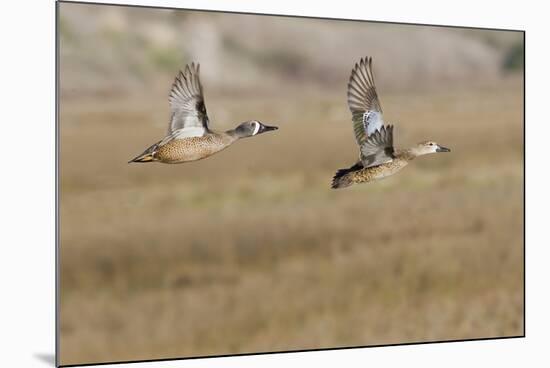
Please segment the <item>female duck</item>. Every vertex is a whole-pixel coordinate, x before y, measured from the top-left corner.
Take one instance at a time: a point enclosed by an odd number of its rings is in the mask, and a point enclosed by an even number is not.
[[[398,172],[417,156],[440,152],[447,152],[451,150],[431,141],[423,142],[412,148],[403,150],[395,150],[393,146],[393,126],[389,125],[385,126],[382,117],[382,111],[375,87],[372,69],[372,58],[362,58],[352,71],[348,85],[348,105],[352,113],[352,118],[356,139],[360,149],[360,160],[350,168],[338,170],[333,178],[332,185],[334,189],[347,187],[353,184],[369,182],[390,176]]]
[[[209,129],[209,120],[207,115],[199,73],[200,68],[199,64],[192,64],[185,67],[185,72],[180,72],[173,84],[169,98],[172,113],[167,136],[147,149],[141,154],[128,162],[157,162],[173,164],[199,160],[210,156],[226,148],[239,139],[254,136],[269,131],[278,129],[277,127],[264,125],[260,122],[255,120],[244,122],[234,129],[224,132],[214,132]]]

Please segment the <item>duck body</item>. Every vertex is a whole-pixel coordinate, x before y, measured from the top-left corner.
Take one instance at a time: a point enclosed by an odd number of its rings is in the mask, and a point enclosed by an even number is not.
[[[397,158],[389,162],[380,165],[368,167],[365,168],[361,163],[359,163],[348,169],[342,169],[337,172],[333,180],[332,187],[333,189],[344,188],[354,184],[366,183],[378,180],[380,180],[395,174],[408,165],[409,160],[404,158]]]
[[[215,132],[209,129],[210,122],[207,114],[203,95],[203,91],[199,76],[199,65],[187,65],[184,72],[180,72],[173,84],[169,99],[172,113],[167,136],[147,149],[141,154],[128,162],[131,163],[140,163],[157,162],[171,164],[183,163],[200,160],[221,151],[240,139],[256,135],[279,128],[265,125],[256,120],[251,120],[240,124],[234,129],[224,132]]]
[[[174,163],[180,163],[194,161],[202,159],[221,151],[237,140],[235,138],[226,134],[213,133],[200,137],[192,137],[174,140],[165,145],[159,147],[154,156],[160,162],[173,164]]]
[[[176,164],[200,160],[223,150],[228,147],[239,138],[226,133],[209,133],[203,136],[179,138],[173,139],[166,143],[161,141],[150,147],[141,155],[132,160],[131,162],[158,162],[170,164]]]

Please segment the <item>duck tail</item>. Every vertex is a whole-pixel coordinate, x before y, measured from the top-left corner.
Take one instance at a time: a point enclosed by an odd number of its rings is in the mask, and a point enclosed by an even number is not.
[[[334,189],[338,189],[348,187],[352,184],[352,180],[348,175],[347,177],[348,172],[347,169],[341,169],[337,171],[332,180],[331,188]]]
[[[339,169],[335,174],[332,180],[331,188],[336,189],[345,188],[351,186],[353,183],[352,176],[348,174],[363,168],[361,161],[349,168],[345,169]]]
[[[130,163],[143,163],[150,162],[154,161],[152,154],[146,153],[148,154],[143,154],[136,157],[129,161],[127,162]]]
[[[150,147],[141,154],[129,161],[127,162],[130,163],[134,163],[132,162],[141,163],[145,163],[149,162],[156,161],[155,157],[154,156],[156,152],[157,144],[155,144]]]

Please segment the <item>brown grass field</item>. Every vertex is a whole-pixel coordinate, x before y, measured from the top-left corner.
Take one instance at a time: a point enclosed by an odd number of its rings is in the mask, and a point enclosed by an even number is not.
[[[299,91],[297,86],[285,95],[232,96],[207,92],[207,105],[214,129],[225,130],[242,121],[255,118],[280,127],[278,131],[242,141],[207,160],[179,165],[127,164],[128,160],[165,134],[169,112],[166,100],[154,94],[139,98],[66,100],[61,102],[61,242],[60,347],[62,364],[225,354],[521,335],[523,331],[523,104],[521,80],[511,78],[492,86],[434,92],[398,93],[380,92],[386,120],[395,124],[396,146],[404,147],[429,138],[452,149],[452,153],[422,157],[398,174],[385,180],[338,191],[330,190],[330,180],[335,170],[353,164],[358,155],[343,91]]]

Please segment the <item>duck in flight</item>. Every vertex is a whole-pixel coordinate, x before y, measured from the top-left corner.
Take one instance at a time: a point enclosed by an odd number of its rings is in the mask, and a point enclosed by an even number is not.
[[[433,153],[450,152],[450,149],[443,147],[432,141],[425,141],[409,149],[395,150],[393,144],[393,125],[384,125],[381,106],[376,91],[372,69],[372,58],[368,57],[355,64],[348,83],[348,105],[351,111],[354,132],[360,151],[360,160],[350,168],[338,170],[333,178],[332,185],[333,189],[349,187],[354,184],[370,182],[390,176],[401,170],[411,161],[419,156]]]
[[[169,97],[169,101],[171,109],[171,118],[167,136],[147,149],[141,154],[128,162],[130,163],[159,162],[173,164],[199,160],[210,156],[226,148],[241,138],[251,137],[266,132],[278,129],[277,127],[265,125],[256,120],[245,121],[235,128],[224,132],[215,132],[211,130],[203,96],[203,91],[199,75],[200,68],[199,64],[192,64],[186,66],[184,73],[180,71],[173,84]]]

